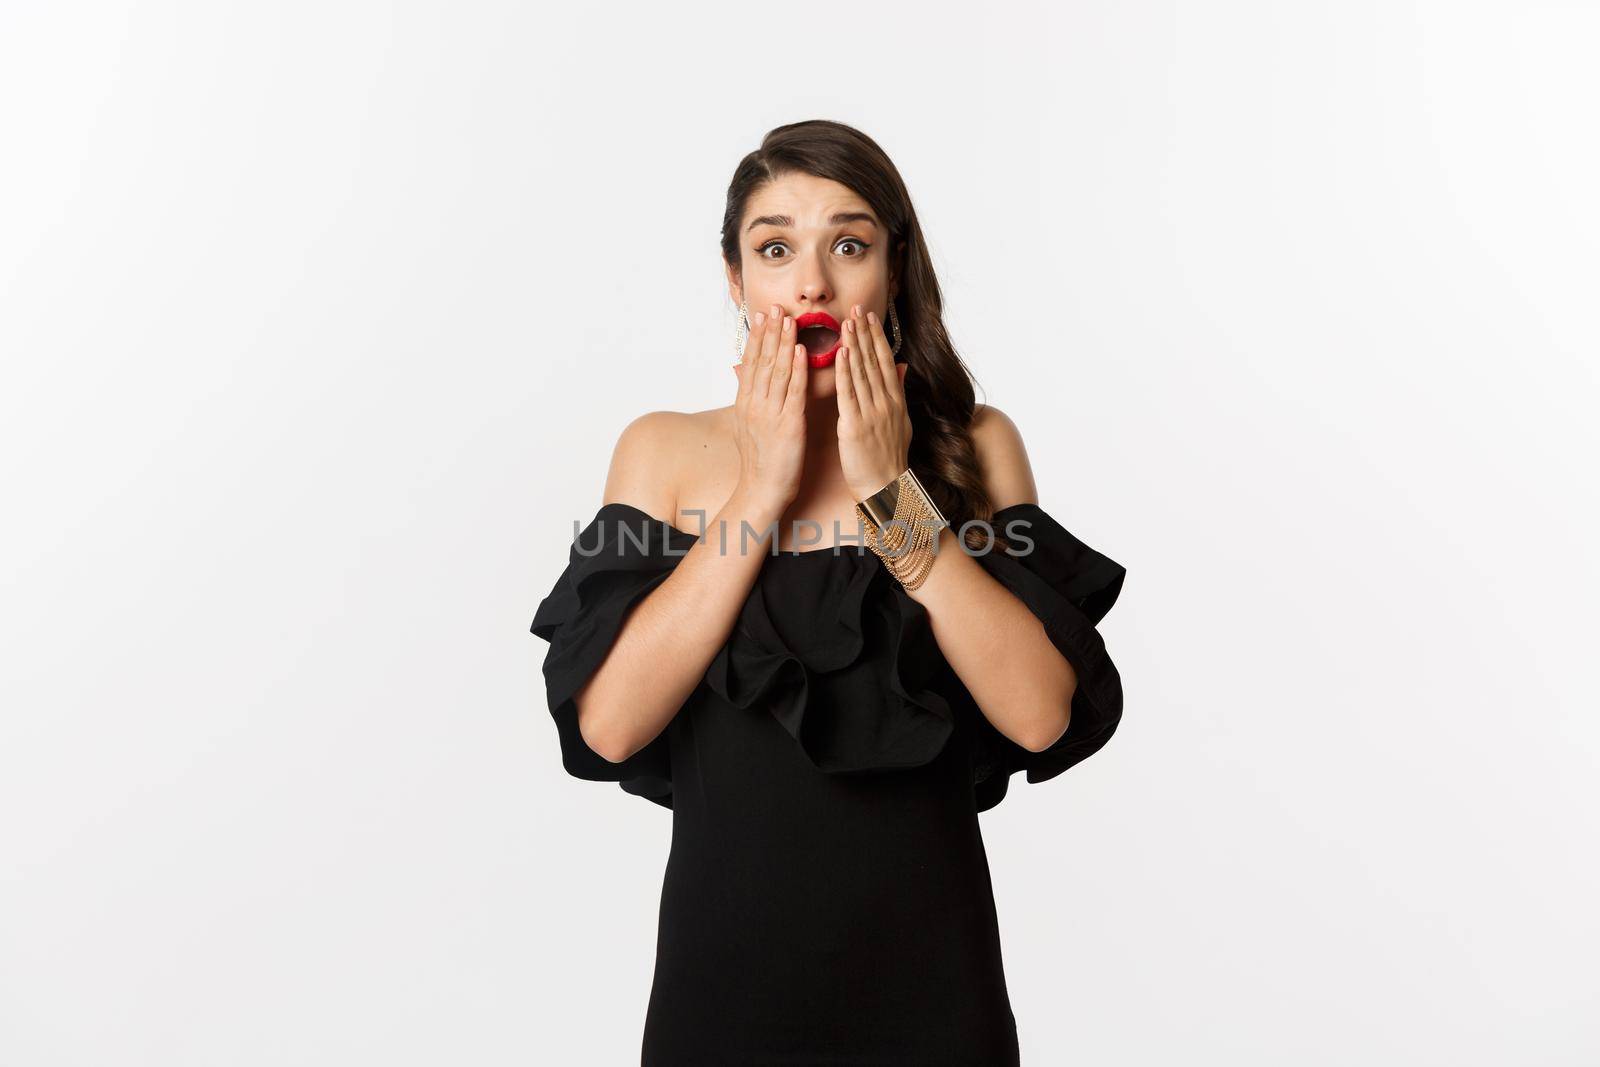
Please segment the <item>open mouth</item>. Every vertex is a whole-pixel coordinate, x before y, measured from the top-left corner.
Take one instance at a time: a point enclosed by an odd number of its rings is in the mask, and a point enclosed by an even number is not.
[[[825,357],[830,357],[836,352],[841,338],[840,325],[836,319],[823,311],[805,313],[796,319],[797,340],[804,345],[808,358],[814,363]]]
[[[808,357],[815,358],[832,351],[838,347],[840,333],[825,326],[811,326],[800,329],[797,334],[797,340],[805,346]]]

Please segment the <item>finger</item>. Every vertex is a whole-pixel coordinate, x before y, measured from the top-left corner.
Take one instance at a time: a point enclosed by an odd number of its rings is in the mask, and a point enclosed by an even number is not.
[[[873,340],[878,372],[878,380],[884,385],[884,399],[892,404],[902,398],[903,394],[899,394],[896,388],[902,380],[896,369],[891,346],[884,332],[882,322],[874,311],[867,314],[868,324],[868,331]]]
[[[770,385],[770,395],[777,405],[781,408],[788,390],[793,366],[793,351],[796,346],[797,330],[793,316],[784,316],[782,332],[776,350]]]
[[[766,397],[770,384],[773,363],[776,357],[778,339],[782,329],[782,321],[778,306],[773,304],[755,369],[753,395],[758,400]]]
[[[854,305],[851,316],[852,346],[858,354],[855,370],[863,412],[870,406],[877,406],[881,399],[882,385],[876,381],[877,369],[870,336],[860,305]]]
[[[868,354],[863,361],[863,370],[873,391],[875,403],[882,407],[890,404],[891,388],[889,382],[884,378],[882,349],[871,322],[872,313],[863,309],[860,314],[858,329],[864,336]]]
[[[875,403],[871,389],[871,385],[866,376],[865,364],[867,360],[858,349],[852,347],[849,363],[853,389],[857,399],[860,412],[864,419],[873,410]]]
[[[783,410],[787,412],[795,408],[803,413],[808,395],[809,362],[804,344],[796,344],[792,361],[794,365],[791,372],[788,391],[784,401]]]
[[[849,348],[841,344],[834,363],[836,397],[841,418],[848,419],[859,418],[859,405],[849,367],[853,359]]]
[[[796,331],[793,317],[783,314],[780,307],[780,317],[774,319],[771,342],[771,354],[766,358],[768,375],[764,395],[775,405],[780,406],[787,389],[790,355],[795,339]]]
[[[752,323],[737,371],[740,385],[738,396],[742,399],[752,394],[754,375],[749,372],[755,361],[765,331],[766,317],[764,313],[757,312]]]

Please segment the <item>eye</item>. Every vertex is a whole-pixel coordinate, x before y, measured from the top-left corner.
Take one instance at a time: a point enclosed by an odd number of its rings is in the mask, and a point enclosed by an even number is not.
[[[870,245],[865,242],[855,238],[844,238],[836,245],[836,249],[846,245],[852,245],[861,250],[849,255],[845,258],[859,258],[865,254]],[[765,243],[756,249],[757,256],[771,260],[784,257],[767,256],[768,249],[788,247],[780,240],[774,239]]]

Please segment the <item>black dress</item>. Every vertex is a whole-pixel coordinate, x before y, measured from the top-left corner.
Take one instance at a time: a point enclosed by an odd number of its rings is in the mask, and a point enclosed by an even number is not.
[[[1005,983],[994,898],[977,814],[1001,802],[1013,771],[1042,783],[1094,753],[1108,741],[1122,716],[1121,680],[1095,627],[1121,592],[1125,568],[1076,539],[1037,505],[1019,504],[997,512],[991,525],[1015,546],[974,557],[1033,612],[1079,676],[1068,732],[1052,747],[1036,754],[1009,740],[984,717],[937,647],[925,608],[905,593],[879,559],[859,544],[771,555],[764,563],[729,640],[712,660],[700,684],[662,733],[630,759],[612,764],[588,748],[578,733],[573,695],[601,664],[630,608],[663,582],[697,538],[627,504],[603,505],[573,545],[566,570],[538,607],[530,631],[550,642],[543,668],[566,771],[580,778],[608,782],[672,810],[672,837],[661,896],[655,973],[643,1034],[643,1067],[874,1065],[1001,1067],[1018,1062],[1017,1034]]]

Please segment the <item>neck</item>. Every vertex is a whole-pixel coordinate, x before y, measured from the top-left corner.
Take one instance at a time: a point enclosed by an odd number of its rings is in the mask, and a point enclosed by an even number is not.
[[[837,429],[838,411],[836,399],[831,396],[818,400],[808,399],[806,414],[806,462],[800,498],[808,508],[816,500],[848,495],[843,488],[843,473],[839,454]]]
[[[806,443],[808,452],[837,452],[837,435],[838,409],[836,397],[830,396],[819,400],[807,398],[806,419]]]

